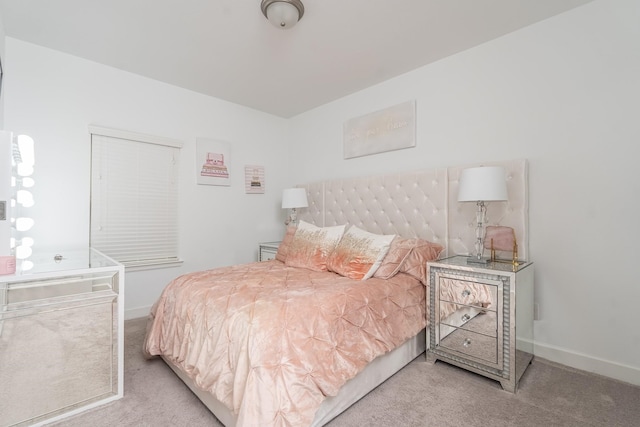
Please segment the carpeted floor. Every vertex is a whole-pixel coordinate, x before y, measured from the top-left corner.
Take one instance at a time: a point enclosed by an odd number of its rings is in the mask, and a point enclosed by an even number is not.
[[[329,427],[394,426],[606,426],[640,426],[640,387],[565,367],[537,358],[522,378],[518,392],[514,395],[503,391],[498,383],[442,362],[430,365],[422,355],[331,422]],[[120,400],[66,419],[52,425],[68,427],[137,426],[222,426],[165,364],[159,359],[146,361],[140,353],[146,319],[136,319],[125,322],[125,397]]]

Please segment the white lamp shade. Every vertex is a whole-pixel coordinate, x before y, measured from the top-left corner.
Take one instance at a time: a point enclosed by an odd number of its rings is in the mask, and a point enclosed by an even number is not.
[[[266,13],[268,20],[275,26],[279,28],[286,29],[293,27],[298,21],[300,17],[299,11],[293,4],[283,1],[277,1],[267,5]]]
[[[291,188],[283,190],[282,203],[282,208],[285,209],[299,208],[308,207],[308,204],[306,190],[303,188]]]
[[[478,167],[472,168],[464,169],[460,175],[458,196],[458,202],[479,201],[503,201],[508,200],[505,170],[503,167]]]

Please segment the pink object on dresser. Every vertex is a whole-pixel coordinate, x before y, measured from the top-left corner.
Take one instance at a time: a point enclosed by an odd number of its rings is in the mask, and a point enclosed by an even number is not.
[[[485,232],[484,247],[487,249],[493,249],[501,251],[513,251],[516,240],[514,228],[503,226],[487,226]]]
[[[16,270],[16,260],[15,256],[0,256],[0,275],[14,274]]]

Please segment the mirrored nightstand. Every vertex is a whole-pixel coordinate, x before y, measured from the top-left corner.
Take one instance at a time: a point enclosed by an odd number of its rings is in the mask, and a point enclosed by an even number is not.
[[[281,242],[277,241],[278,242],[264,242],[259,244],[259,261],[266,261],[275,259],[278,248]]]
[[[515,267],[510,263],[490,263],[484,266],[468,264],[464,255],[427,263],[429,282],[429,336],[427,359],[432,362],[441,360],[499,381],[505,391],[515,392],[520,379],[533,357],[533,288],[534,284],[533,263],[523,262]],[[482,302],[473,297],[474,293],[483,296],[490,303]]]

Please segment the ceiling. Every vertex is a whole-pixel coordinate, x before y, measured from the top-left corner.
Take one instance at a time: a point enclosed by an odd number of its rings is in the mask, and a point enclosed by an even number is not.
[[[47,47],[164,82],[287,118],[542,20],[593,0],[304,0],[305,15],[293,29],[283,30],[273,27],[262,14],[259,0],[0,0],[0,11],[7,36]]]

